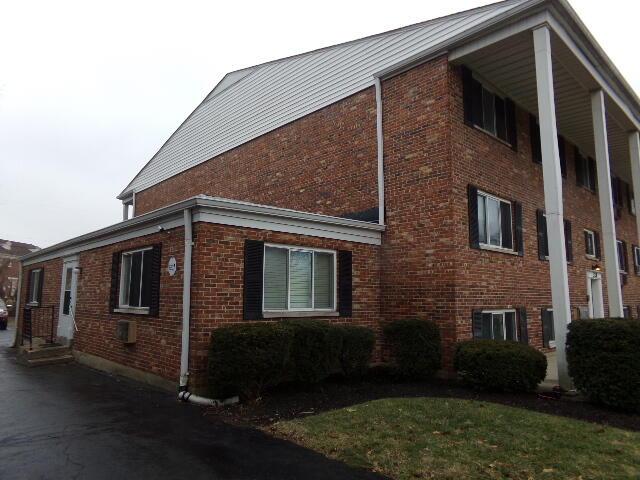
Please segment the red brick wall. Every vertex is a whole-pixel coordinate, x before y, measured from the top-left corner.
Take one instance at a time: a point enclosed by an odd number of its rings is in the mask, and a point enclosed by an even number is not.
[[[377,207],[376,103],[374,89],[370,88],[262,136],[136,194],[136,215],[141,214],[198,194],[203,194],[336,216]]]
[[[471,315],[473,309],[488,308],[527,307],[530,343],[542,348],[541,308],[551,306],[549,263],[538,259],[537,240],[536,209],[544,209],[544,196],[542,166],[532,161],[530,145],[528,113],[518,108],[518,152],[514,151],[487,134],[464,124],[463,116],[461,74],[458,68],[450,67],[451,137],[451,154],[453,161],[453,186],[452,191],[456,256],[456,297],[455,312],[458,339],[471,338]],[[467,187],[470,183],[483,190],[509,200],[522,202],[523,212],[524,257],[469,248]],[[598,196],[577,185],[573,146],[567,142],[567,178],[562,181],[565,218],[572,222],[572,232],[574,261],[568,266],[572,310],[579,306],[587,306],[587,272],[595,262],[585,258],[584,228],[599,231],[602,238]],[[626,241],[628,245],[629,262],[632,267],[631,244],[637,243],[635,218],[625,209],[616,224],[618,238]],[[634,318],[636,305],[640,304],[640,278],[635,276],[631,267],[628,284],[623,288],[624,303],[632,306]],[[598,263],[604,268],[606,263],[602,260]],[[605,281],[604,302],[607,303]]]
[[[386,321],[415,316],[434,320],[440,325],[445,347],[445,364],[450,366],[455,335],[455,264],[458,247],[453,242],[454,219],[452,213],[451,189],[453,173],[449,150],[450,128],[448,84],[449,80],[447,59],[442,57],[383,82],[383,121],[384,129],[386,217],[387,231],[383,234],[382,257],[382,316]]]
[[[353,255],[353,317],[326,317],[330,322],[359,324],[373,328],[379,335],[380,283],[379,260],[379,247],[350,242],[266,231],[202,223],[196,223],[194,230],[195,245],[193,255],[192,298],[192,330],[190,366],[191,380],[195,385],[203,385],[206,368],[210,333],[217,326],[243,323],[243,309],[244,239],[251,239],[280,244],[338,250],[351,250]]]

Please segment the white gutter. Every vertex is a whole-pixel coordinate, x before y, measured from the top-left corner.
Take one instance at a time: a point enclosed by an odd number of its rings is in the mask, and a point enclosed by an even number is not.
[[[384,171],[384,163],[383,124],[383,110],[381,85],[381,81],[379,77],[375,77],[376,111],[376,124],[377,146],[377,162],[378,184],[378,200],[379,224],[384,226],[385,218],[385,194]]]
[[[190,328],[191,281],[192,253],[193,244],[192,225],[192,213],[190,208],[184,209],[184,247],[183,290],[183,299],[181,351],[180,377],[179,390],[181,392],[186,391],[188,386],[189,366]]]
[[[14,347],[18,347],[19,345],[18,338],[19,340],[19,333],[20,329],[18,324],[20,307],[21,292],[22,280],[22,272],[23,270],[21,261],[19,261],[19,269],[18,286],[16,296],[14,322],[15,333],[13,342],[11,346]]]

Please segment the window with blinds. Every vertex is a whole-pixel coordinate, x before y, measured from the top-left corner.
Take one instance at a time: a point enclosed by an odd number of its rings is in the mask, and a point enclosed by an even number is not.
[[[288,311],[335,310],[335,300],[336,294],[335,269],[336,257],[335,252],[294,247],[271,245],[265,245],[263,287],[263,310],[268,311]]]

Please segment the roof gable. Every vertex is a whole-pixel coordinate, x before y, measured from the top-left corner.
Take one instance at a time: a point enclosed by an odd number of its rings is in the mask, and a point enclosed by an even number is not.
[[[444,45],[460,35],[515,12],[523,5],[539,3],[534,0],[509,0],[346,43],[228,73],[223,79],[142,169],[118,197],[125,198],[135,191],[141,191],[266,133],[347,97],[374,84],[374,75],[398,63],[409,60],[436,47]]]

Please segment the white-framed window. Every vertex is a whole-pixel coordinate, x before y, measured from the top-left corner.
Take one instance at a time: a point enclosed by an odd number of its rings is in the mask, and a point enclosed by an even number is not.
[[[623,306],[623,318],[627,319],[631,319],[631,310],[630,306]]]
[[[516,310],[508,309],[506,310],[482,310],[482,331],[481,338],[497,340],[504,340],[517,341],[518,339]]]
[[[595,234],[592,230],[584,229],[585,247],[585,253],[587,257],[594,259],[596,258],[596,247]]]
[[[42,281],[42,274],[43,270],[40,268],[29,271],[29,282],[28,303],[32,305],[39,305],[41,297]]]
[[[512,216],[512,203],[484,192],[478,191],[477,197],[478,207],[478,221],[479,243],[483,247],[513,250]]]
[[[552,308],[547,308],[542,310],[542,320],[543,342],[543,346],[547,348],[556,348],[555,337],[554,317]]]
[[[336,251],[328,250],[270,244],[266,244],[264,248],[263,291],[263,311],[268,312],[297,311],[336,311]]]
[[[626,243],[620,240],[616,240],[619,269],[621,273],[627,273],[627,264],[626,249]]]
[[[635,269],[634,269],[637,275],[640,275],[640,247],[634,245],[633,249],[633,253],[634,263]]]
[[[482,81],[475,79],[480,85],[479,91],[481,95],[480,109],[476,126],[495,137],[509,144],[507,129],[507,108],[505,98],[497,94],[491,89],[486,86]]]
[[[119,300],[119,308],[136,309],[143,311],[148,311],[151,303],[151,273],[152,247],[123,252],[121,256]]]

